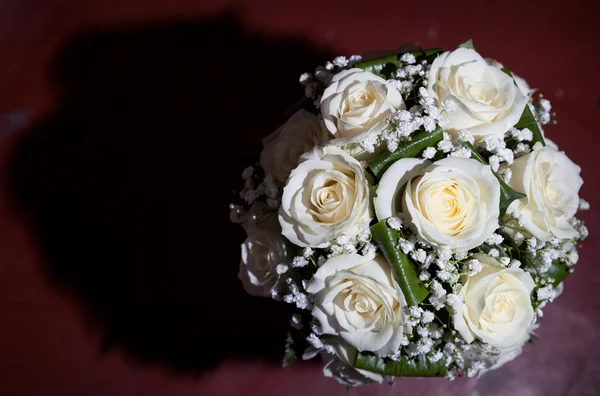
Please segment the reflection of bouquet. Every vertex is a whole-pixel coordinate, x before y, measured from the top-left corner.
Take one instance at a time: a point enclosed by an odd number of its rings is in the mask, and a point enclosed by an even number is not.
[[[562,282],[577,261],[576,244],[587,237],[587,229],[574,213],[589,206],[577,196],[582,183],[580,169],[543,134],[542,126],[551,122],[550,101],[540,98],[535,105],[529,85],[496,61],[482,58],[468,42],[453,51],[418,50],[369,61],[340,57],[299,79],[306,88],[306,99],[283,125],[265,140],[259,165],[245,169],[239,202],[231,204],[231,220],[242,225],[249,236],[242,245],[240,276],[248,292],[283,301],[291,310],[291,326],[285,353],[285,365],[298,356],[308,359],[320,354],[325,361],[324,374],[350,386],[401,376],[475,376],[517,357],[546,305],[560,293]]]

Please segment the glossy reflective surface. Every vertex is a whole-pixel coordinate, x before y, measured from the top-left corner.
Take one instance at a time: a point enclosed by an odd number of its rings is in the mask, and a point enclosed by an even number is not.
[[[454,6],[450,2],[400,3],[240,1],[149,1],[21,0],[3,2],[0,17],[0,114],[28,108],[31,128],[23,128],[22,114],[0,120],[0,127],[6,138],[0,149],[0,395],[346,395],[345,388],[321,375],[319,363],[300,363],[282,370],[277,364],[285,328],[285,315],[274,305],[245,296],[236,278],[240,230],[228,224],[227,192],[250,155],[259,153],[260,141],[281,122],[277,117],[302,94],[296,76],[334,55],[393,48],[404,42],[419,40],[423,47],[451,47],[472,37],[480,54],[497,58],[550,98],[559,123],[545,132],[581,166],[585,183],[581,192],[593,208],[583,216],[592,235],[580,252],[576,273],[567,279],[565,293],[545,311],[537,342],[515,361],[478,379],[456,381],[409,379],[398,380],[395,387],[379,386],[352,390],[356,395],[595,395],[600,393],[600,277],[597,273],[600,195],[597,164],[600,129],[600,90],[597,25],[598,5],[591,2],[520,4],[516,6],[479,2]],[[228,161],[216,172],[206,171],[207,157],[222,150]],[[214,223],[207,238],[201,222]],[[209,154],[202,150],[217,139]],[[243,60],[242,69],[230,64]]]

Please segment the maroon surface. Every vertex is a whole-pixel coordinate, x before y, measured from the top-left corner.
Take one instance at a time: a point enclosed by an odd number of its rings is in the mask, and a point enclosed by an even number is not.
[[[591,202],[592,210],[584,215],[592,236],[581,250],[576,273],[567,280],[565,293],[546,309],[539,333],[541,339],[514,362],[477,380],[399,380],[394,388],[376,386],[352,391],[359,395],[593,395],[600,394],[600,297],[600,277],[597,272],[599,234],[597,210],[600,205],[597,171],[600,116],[600,91],[597,22],[600,11],[597,2],[545,2],[508,6],[506,2],[467,2],[381,3],[306,1],[291,3],[271,0],[249,1],[122,0],[118,1],[22,0],[3,2],[0,9],[0,113],[31,108],[34,121],[44,124],[45,116],[53,113],[65,84],[73,90],[80,80],[104,95],[120,88],[132,90],[120,70],[130,70],[133,81],[146,63],[154,74],[146,79],[157,86],[156,94],[184,92],[181,97],[163,98],[135,116],[150,119],[139,125],[151,128],[156,113],[165,108],[162,120],[186,118],[188,106],[177,112],[177,103],[193,103],[193,91],[169,91],[168,84],[178,77],[170,62],[193,60],[193,67],[183,68],[180,84],[187,83],[187,73],[199,72],[192,79],[203,99],[214,94],[217,100],[197,116],[225,115],[224,107],[248,119],[248,148],[256,150],[259,137],[269,132],[260,126],[277,124],[275,119],[261,125],[256,121],[279,113],[301,92],[295,81],[299,72],[328,53],[351,54],[370,49],[387,49],[409,41],[420,41],[423,47],[441,46],[449,48],[471,37],[482,55],[497,58],[551,99],[559,124],[547,128],[547,134],[582,166],[585,183],[580,194]],[[148,361],[136,346],[128,355],[122,345],[100,352],[104,337],[97,321],[89,322],[90,303],[48,279],[55,271],[42,251],[35,228],[26,211],[16,210],[9,181],[14,152],[28,132],[22,131],[0,146],[0,170],[3,182],[0,193],[0,395],[161,395],[224,394],[257,395],[346,394],[345,388],[322,376],[318,365],[295,364],[285,370],[258,356],[258,351],[281,331],[281,325],[258,323],[277,320],[261,311],[254,320],[252,310],[264,306],[243,297],[235,277],[235,251],[222,258],[212,252],[187,276],[170,275],[178,294],[162,301],[123,301],[135,315],[156,308],[170,337],[198,340],[189,349],[195,354],[209,349],[218,363],[196,369],[197,361],[182,370],[172,364],[179,352],[161,351]],[[210,27],[212,45],[235,42],[235,53],[216,51],[200,35],[185,39],[177,34],[205,32],[194,28],[149,34],[152,40],[135,36],[126,47],[117,36],[98,52],[111,57],[109,66],[118,69],[94,85],[94,76],[57,82],[51,66],[68,39],[93,26],[108,32],[127,26],[134,31],[158,24],[205,24],[224,10],[237,17],[243,27]],[[210,214],[209,220],[228,222],[225,193],[191,190]],[[217,302],[228,308],[215,317],[201,317],[205,295],[186,291],[206,287],[229,295]],[[187,196],[186,185],[196,183],[193,173],[177,178],[167,172],[161,180],[175,179],[171,188],[183,190],[178,196]],[[240,77],[219,73],[223,64],[235,60],[256,65],[239,68]],[[92,100],[95,92],[83,92],[80,111],[105,105]],[[239,233],[226,225],[218,228],[233,233],[235,241],[221,244],[221,249],[236,250]],[[179,244],[167,245],[168,263],[177,262]],[[228,340],[246,350],[239,354],[218,345]],[[254,39],[227,39],[220,36],[231,31]],[[222,275],[213,275],[213,266],[233,266]],[[56,220],[68,215],[68,205],[57,208]],[[177,158],[178,146],[168,145],[169,159]],[[234,154],[243,155],[245,141],[234,146]],[[273,76],[287,79],[276,83],[259,82]],[[215,189],[227,186],[232,176],[227,174]],[[66,73],[79,70],[69,57]],[[202,92],[202,80],[210,81],[211,92]],[[170,44],[183,42],[177,52],[169,52]],[[173,235],[185,240],[187,226]],[[203,211],[198,211],[190,221],[201,221]],[[236,82],[251,90],[233,91]],[[84,255],[79,262],[82,268],[90,265]],[[169,171],[187,169],[185,165],[165,168]],[[190,323],[180,318],[187,316],[201,318]],[[85,65],[94,71],[89,52]],[[163,52],[151,56],[155,43]],[[149,66],[159,64],[169,76]],[[111,299],[111,284],[107,284],[106,299]],[[166,311],[179,313],[172,322]],[[101,279],[110,280],[120,275],[116,272]],[[140,139],[126,144],[145,146]],[[93,43],[82,50],[95,52]],[[245,330],[240,323],[260,330]],[[51,138],[47,150],[56,149]],[[254,337],[239,341],[247,332]],[[148,47],[136,53],[138,44]],[[176,132],[165,130],[167,138]],[[57,233],[64,231],[57,221]],[[135,293],[121,294],[135,299]],[[136,339],[136,332],[124,339]],[[160,336],[146,343],[160,342]],[[153,89],[143,93],[151,98]],[[212,119],[210,126],[222,124]]]

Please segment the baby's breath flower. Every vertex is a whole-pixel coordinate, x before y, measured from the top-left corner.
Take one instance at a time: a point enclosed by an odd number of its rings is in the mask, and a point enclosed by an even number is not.
[[[402,239],[399,240],[399,245],[402,251],[406,254],[408,254],[414,250],[414,243],[408,240]]]
[[[376,250],[376,246],[371,243],[367,243],[363,246],[362,250],[362,254],[366,256],[367,255],[369,255],[375,252]]]
[[[578,261],[579,260],[579,256],[577,250],[574,248],[572,248],[570,252],[567,255],[568,260],[567,264],[570,266],[571,266],[575,265]]]
[[[308,258],[314,253],[313,249],[309,247],[305,247],[303,250],[303,257]]]
[[[411,255],[415,260],[421,263],[424,263],[427,256],[426,252],[422,249],[417,249],[417,250],[412,252]]]
[[[438,279],[445,282],[449,281],[452,277],[452,274],[449,272],[445,270],[439,270],[441,271],[437,271],[436,275]]]
[[[459,133],[457,137],[459,143],[469,143],[474,144],[474,138],[473,136],[468,130],[462,129]]]
[[[546,99],[540,99],[539,102],[540,107],[546,111],[550,111],[552,107],[550,101]]]
[[[398,231],[402,229],[402,221],[400,218],[396,217],[391,217],[386,220],[387,225],[392,229]]]
[[[351,238],[349,236],[345,235],[342,235],[336,238],[337,245],[345,245],[350,243],[351,242]]]
[[[354,244],[345,244],[343,248],[346,254],[352,254],[356,253],[357,250]]]
[[[494,233],[485,241],[489,244],[494,245],[498,245],[502,243],[504,239],[502,236],[496,233]]]
[[[309,82],[312,77],[313,76],[309,73],[302,73],[299,78],[299,82],[304,85],[305,85]]]
[[[348,65],[349,62],[347,58],[343,56],[336,56],[338,57],[334,58],[333,63],[336,66],[342,68]]]
[[[556,291],[551,284],[541,288],[537,290],[537,296],[538,300],[542,301],[545,300],[552,301],[556,296]]]
[[[362,148],[369,153],[374,153],[375,149],[375,145],[379,142],[377,136],[369,136],[367,139],[363,140],[360,144],[361,148]]]
[[[482,265],[480,261],[476,259],[471,259],[466,262],[467,272],[468,276],[473,276],[478,273],[482,271]]]
[[[424,312],[423,308],[416,306],[409,306],[407,310],[409,315],[414,318],[420,318],[423,312]]]
[[[462,299],[458,296],[455,294],[451,293],[446,295],[446,303],[451,307],[455,309],[459,307],[460,304],[462,304]]]
[[[297,268],[306,266],[309,262],[308,261],[305,257],[301,256],[297,256],[292,259],[292,267]]]
[[[472,154],[471,150],[465,146],[461,146],[456,148],[450,154],[451,157],[464,158],[471,158]]]
[[[440,150],[445,153],[451,152],[454,147],[451,141],[449,140],[441,140],[437,145],[437,149]]]
[[[426,116],[422,118],[423,126],[424,127],[426,131],[430,132],[434,130],[436,128],[436,124],[435,119],[429,116]]]
[[[498,258],[500,254],[498,250],[494,248],[492,249],[490,249],[490,251],[488,253],[489,256],[493,258]]]
[[[500,163],[500,159],[497,155],[493,155],[488,158],[489,165],[490,163],[491,168],[494,172],[498,171]]]
[[[349,59],[349,65],[354,65],[354,64],[359,62],[362,61],[362,56],[360,55],[352,55]]]
[[[447,113],[451,113],[457,110],[457,106],[453,99],[447,99],[442,102],[442,106],[445,112],[446,111]]]
[[[433,159],[437,151],[435,147],[429,146],[431,147],[428,147],[423,151],[422,156],[425,159]]]
[[[342,254],[343,250],[342,246],[336,245],[332,245],[330,248],[331,254],[330,252],[329,257],[337,256],[338,255]]]
[[[456,250],[454,254],[456,260],[461,261],[468,257],[468,251],[462,250]]]
[[[531,150],[529,145],[524,143],[518,143],[515,147],[513,151],[515,157],[519,157],[523,155],[528,154]]]
[[[410,53],[404,53],[400,58],[401,61],[408,64],[414,64],[416,61],[416,59],[414,55]]]
[[[536,247],[538,242],[536,238],[532,236],[531,238],[527,239],[527,244],[528,250],[535,250]],[[514,216],[514,211],[513,213],[513,218]]]
[[[277,274],[281,275],[287,272],[289,268],[289,266],[285,264],[279,264],[276,266],[276,270]]]
[[[421,319],[421,323],[426,324],[433,322],[433,321],[435,317],[433,312],[429,311],[424,311],[422,314]]]
[[[513,236],[513,240],[517,245],[517,246],[521,245],[521,243],[525,240],[525,236],[520,232],[516,232]]]
[[[366,243],[370,241],[371,239],[371,234],[368,226],[364,227],[361,227],[359,234],[357,236],[357,241],[360,243]]]
[[[311,333],[307,336],[306,341],[313,347],[319,350],[324,348],[324,344],[320,339],[315,333]]]
[[[430,286],[430,289],[433,295],[437,297],[444,296],[446,295],[446,292],[442,285],[442,284],[435,280],[433,280]]]
[[[482,141],[482,145],[484,149],[491,153],[496,153],[498,149],[501,149],[506,147],[505,141],[504,140],[502,136],[490,135],[484,137]]]
[[[440,361],[443,357],[443,353],[440,351],[436,351],[434,354],[429,357],[429,361],[430,361],[434,363]]]
[[[500,160],[509,164],[509,165],[513,163],[514,159],[514,154],[512,150],[505,148],[501,149],[498,149],[496,153]]]

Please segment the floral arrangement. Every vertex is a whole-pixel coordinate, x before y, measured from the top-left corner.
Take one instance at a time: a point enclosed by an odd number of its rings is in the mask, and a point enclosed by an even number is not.
[[[393,380],[395,376],[474,377],[496,368],[518,356],[526,342],[531,341],[544,307],[561,293],[564,280],[578,260],[577,244],[587,238],[587,228],[575,215],[590,206],[578,196],[581,185],[580,168],[545,136],[543,127],[554,122],[550,102],[534,92],[525,81],[494,60],[482,58],[468,41],[453,51],[419,49],[365,62],[360,56],[340,57],[299,78],[307,95],[281,127],[265,139],[259,162],[243,171],[244,186],[230,206],[232,222],[241,224],[248,234],[241,247],[240,279],[249,293],[279,300],[290,308],[290,326],[283,365],[297,358],[310,359],[319,355],[324,360],[324,374],[350,386]]]

